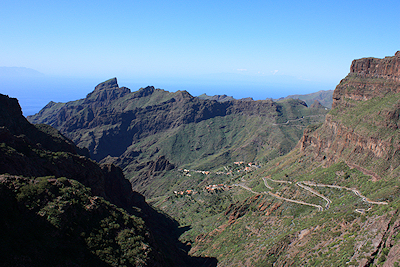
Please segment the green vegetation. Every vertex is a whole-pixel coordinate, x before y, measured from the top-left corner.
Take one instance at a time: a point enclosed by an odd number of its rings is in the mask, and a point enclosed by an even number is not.
[[[323,106],[328,108],[330,109],[332,105],[332,98],[333,90],[329,90],[325,91],[322,90],[317,92],[303,95],[290,95],[285,98],[285,99],[289,98],[302,100],[306,102],[308,106],[310,106],[315,102],[313,101],[318,100]]]
[[[103,265],[108,264],[112,266],[142,266],[151,259],[152,249],[144,223],[140,218],[130,215],[125,211],[114,206],[100,197],[91,196],[90,189],[85,187],[77,181],[64,178],[42,177],[31,179],[12,176],[3,176],[1,186],[2,203],[1,216],[5,227],[1,241],[3,263],[16,264],[16,260],[22,255],[29,258],[37,264],[48,265],[66,264],[71,261],[80,264],[85,262],[90,265],[96,263]],[[48,253],[53,253],[51,258]]]
[[[70,124],[60,125],[61,130],[71,129],[69,136],[96,154],[99,160],[119,164],[136,189],[146,195],[148,202],[180,223],[180,241],[191,246],[190,255],[216,257],[220,266],[341,266],[367,264],[382,264],[390,258],[390,248],[400,235],[394,228],[398,221],[400,159],[398,155],[400,95],[390,88],[380,95],[373,95],[371,88],[392,85],[385,78],[367,79],[350,74],[337,88],[337,106],[330,111],[324,124],[325,109],[319,110],[308,108],[299,100],[285,99],[275,103],[271,101],[233,101],[221,102],[200,100],[192,97],[186,92],[171,93],[148,87],[117,99],[104,109],[85,106],[81,109],[71,109],[72,122],[80,121],[83,125]],[[139,255],[140,242],[146,242],[135,237],[136,230],[122,229],[114,239],[107,239],[125,223],[119,220],[102,218],[99,229],[84,239],[101,259],[110,262],[107,255]],[[30,196],[44,193],[39,179],[37,185],[20,190],[27,207],[41,207],[40,201],[30,201]],[[102,247],[95,240],[115,240]],[[294,148],[304,131],[304,142]],[[170,170],[169,162],[177,168]],[[134,246],[133,252],[124,248]],[[127,239],[132,240],[132,244],[125,243]],[[53,225],[57,225],[57,220],[52,219]]]

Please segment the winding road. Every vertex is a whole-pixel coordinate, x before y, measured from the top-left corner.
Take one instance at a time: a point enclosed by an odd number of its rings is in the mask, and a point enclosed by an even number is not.
[[[303,183],[310,186],[323,187],[327,187],[331,188],[342,189],[346,190],[351,191],[357,196],[363,199],[361,200],[363,201],[370,204],[385,205],[389,204],[386,202],[380,202],[372,201],[367,198],[360,193],[361,192],[354,188],[349,188],[341,186],[334,185],[318,184],[308,181],[304,181],[301,183]]]
[[[286,201],[304,205],[312,206],[318,208],[319,211],[323,211],[323,207],[322,206],[302,201],[295,200],[282,197],[275,193],[270,192],[272,191],[264,192],[256,192],[254,191],[250,188],[242,184],[234,184],[231,186],[238,186],[243,188],[255,194],[268,194],[276,198]],[[264,181],[265,183],[265,180]]]
[[[304,181],[300,182],[297,182],[296,185],[310,192],[323,199],[327,202],[324,208],[328,210],[332,202],[331,200],[308,186],[324,187],[340,189],[351,191],[357,196],[361,198],[365,202],[371,204],[383,205],[387,205],[387,202],[380,202],[372,201],[367,198],[360,193],[357,189],[334,185],[319,184],[309,181]],[[264,192],[255,192],[250,188],[242,184],[234,184],[231,186],[238,186],[243,188],[255,194],[268,194],[276,198],[286,201],[299,204],[304,205],[310,206],[318,208],[318,211],[323,211],[324,209],[321,205],[319,205],[302,201],[286,198],[279,195],[270,191]],[[273,190],[273,188],[268,184],[267,179],[273,182],[291,184],[293,183],[290,181],[278,180],[274,180],[270,178],[263,177],[264,184],[268,189]],[[365,209],[357,209],[354,211],[361,213],[365,213]],[[368,211],[372,208],[370,208],[366,211]]]
[[[325,209],[327,209],[331,206],[329,205],[333,202],[331,200],[318,192],[307,186],[302,184],[301,182],[297,182],[296,185],[303,188],[304,189],[322,198],[327,202],[325,206]]]

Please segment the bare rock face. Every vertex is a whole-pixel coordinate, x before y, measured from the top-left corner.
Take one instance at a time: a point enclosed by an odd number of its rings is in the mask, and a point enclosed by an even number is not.
[[[370,58],[364,58],[353,61],[350,68],[350,73],[354,73],[365,76],[395,79],[399,81],[400,77],[400,51],[397,51],[393,57],[385,57],[384,59]]]
[[[124,96],[125,95],[130,93],[131,92],[129,88],[123,87],[119,88],[116,78],[113,78],[99,84],[95,87],[94,91],[88,94],[84,102],[84,104],[96,103],[94,104],[97,106],[104,106],[110,103],[114,100]]]
[[[333,94],[333,103],[332,108],[342,105],[345,106],[343,102],[345,98],[358,101],[365,101],[377,97],[382,97],[389,93],[396,93],[400,92],[400,50],[394,56],[381,59],[375,58],[365,58],[354,60],[351,65],[350,72],[347,77],[342,80],[336,88]]]
[[[333,103],[331,112],[326,116],[325,121],[319,129],[307,128],[298,145],[301,151],[306,151],[315,155],[317,159],[329,164],[343,160],[350,166],[355,167],[371,177],[375,180],[384,177],[395,177],[398,173],[397,167],[400,163],[400,140],[398,132],[400,124],[400,51],[393,56],[382,59],[370,58],[359,59],[352,62],[350,73],[337,86],[333,94]]]

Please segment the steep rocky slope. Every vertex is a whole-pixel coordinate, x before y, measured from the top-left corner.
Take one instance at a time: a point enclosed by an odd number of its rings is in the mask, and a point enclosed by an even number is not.
[[[325,159],[328,164],[342,160],[366,173],[370,173],[375,180],[384,177],[396,178],[400,173],[400,137],[399,133],[400,121],[400,51],[393,56],[382,59],[370,58],[365,58],[353,61],[348,76],[342,80],[336,88],[333,95],[333,109],[327,116],[322,127],[315,131],[306,131],[299,145],[302,150],[312,152],[316,157]]]
[[[176,236],[178,231],[176,222],[156,211],[147,204],[141,194],[133,191],[130,183],[125,178],[120,168],[110,164],[99,164],[84,156],[88,150],[78,148],[68,139],[55,129],[46,125],[32,125],[23,116],[17,100],[0,94],[0,196],[1,200],[0,211],[0,226],[2,230],[0,242],[2,264],[6,266],[89,266],[97,265],[104,266],[194,266],[201,265],[214,266],[216,260],[190,257],[184,252],[185,246],[177,241]]]
[[[245,198],[234,197],[235,201],[224,210],[214,222],[213,229],[201,232],[194,240],[191,252],[194,255],[211,255],[217,257],[221,266],[400,266],[399,243],[400,201],[399,194],[400,182],[398,178],[400,160],[399,147],[399,103],[400,97],[398,71],[400,52],[394,56],[381,59],[368,58],[353,61],[349,75],[339,83],[334,92],[334,104],[324,123],[310,126],[305,131],[296,148],[286,155],[275,159],[251,173],[231,178],[235,186],[230,190],[230,196],[237,196],[241,192]]]
[[[150,196],[155,196],[147,188],[153,187],[148,181],[158,172],[177,167],[204,169],[211,169],[238,160],[252,161],[256,159],[267,160],[286,153],[293,148],[302,134],[302,130],[309,124],[322,121],[326,112],[324,108],[309,109],[303,101],[290,99],[277,103],[270,100],[260,101],[234,100],[221,102],[212,100],[205,100],[194,97],[184,90],[173,93],[151,87],[146,87],[134,92],[124,87],[119,87],[115,78],[100,84],[84,99],[66,103],[57,103],[51,102],[37,114],[28,118],[33,123],[45,123],[57,128],[76,143],[79,147],[88,148],[93,158],[99,162],[116,164],[124,169],[125,173],[137,190]],[[164,163],[158,165],[161,158]],[[161,169],[153,165],[166,167]]]
[[[2,144],[1,148],[2,160],[0,164],[1,173],[5,173],[30,177],[50,176],[63,177],[77,180],[86,186],[90,187],[95,195],[101,196],[114,203],[122,207],[128,207],[132,200],[136,200],[144,203],[144,198],[137,193],[133,192],[129,183],[124,177],[122,171],[118,168],[110,164],[99,165],[85,156],[89,152],[78,148],[69,140],[52,127],[45,125],[39,125],[35,126],[29,123],[22,115],[17,99],[10,98],[4,95],[0,95],[0,136]]]

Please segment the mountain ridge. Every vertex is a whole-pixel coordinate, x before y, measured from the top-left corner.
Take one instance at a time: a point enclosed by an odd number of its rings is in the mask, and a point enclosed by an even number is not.
[[[80,147],[88,148],[93,158],[100,162],[115,163],[122,167],[134,186],[141,185],[148,176],[149,167],[162,156],[174,166],[185,166],[191,163],[193,168],[210,168],[241,158],[252,161],[258,157],[271,158],[287,152],[296,144],[302,133],[302,128],[311,123],[321,121],[326,112],[324,108],[309,109],[303,100],[288,100],[278,103],[268,100],[236,100],[220,102],[213,100],[204,100],[192,96],[186,91],[169,92],[149,86],[131,93],[127,88],[118,88],[116,77],[96,86],[94,91],[88,94],[87,98],[66,103],[50,103],[37,114],[27,118],[33,123],[46,123],[54,126],[70,138]],[[143,187],[134,187],[142,193]],[[262,146],[267,147],[267,150],[262,150]]]

